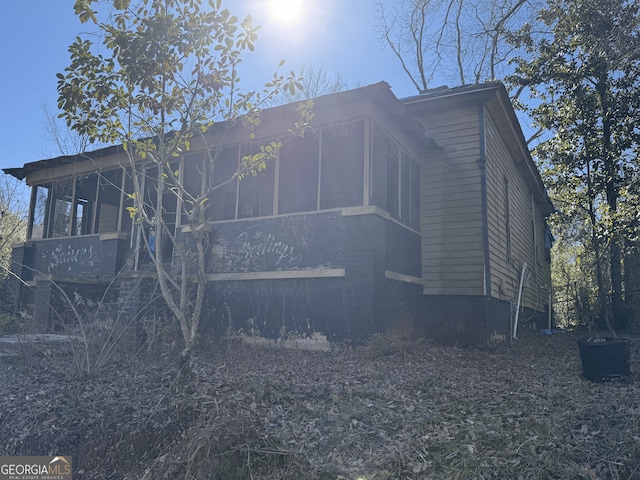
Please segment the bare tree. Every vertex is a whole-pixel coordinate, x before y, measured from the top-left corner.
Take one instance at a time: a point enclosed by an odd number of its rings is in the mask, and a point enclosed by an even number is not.
[[[509,32],[519,28],[536,15],[542,2],[538,0],[398,0],[389,8],[389,1],[375,0],[378,20],[378,33],[383,44],[391,49],[400,62],[403,69],[419,92],[429,89],[433,80],[462,84],[477,83],[503,77],[510,68],[508,63],[513,47],[507,41]]]
[[[290,90],[283,90],[277,97],[274,102],[276,104],[283,104],[312,99],[324,95],[346,90],[350,87],[341,72],[332,76],[324,67],[317,67],[311,64],[305,64],[295,70],[295,76],[299,78],[299,88],[293,92]]]
[[[90,143],[87,135],[80,135],[66,125],[66,123],[59,119],[57,113],[52,113],[46,104],[42,104],[42,110],[44,114],[44,119],[45,139],[55,146],[55,153],[52,155],[75,155],[87,151]],[[92,145],[93,148],[99,147],[99,145]]]
[[[16,179],[8,175],[1,175],[0,181],[0,277],[6,276],[10,265],[12,244],[17,242],[24,241],[26,237],[26,230],[28,211],[28,192],[26,186]]]

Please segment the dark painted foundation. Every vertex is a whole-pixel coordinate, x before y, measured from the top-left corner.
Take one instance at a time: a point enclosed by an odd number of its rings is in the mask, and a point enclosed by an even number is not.
[[[273,338],[321,333],[331,341],[365,342],[376,332],[399,331],[413,337],[429,337],[445,343],[482,344],[494,335],[509,336],[512,311],[509,303],[481,296],[426,296],[421,292],[420,235],[372,209],[333,211],[214,224],[207,269],[211,276],[202,327],[219,335],[244,333]],[[22,278],[33,283],[31,288],[20,287],[22,302],[31,305],[38,320],[53,327],[74,317],[68,302],[50,279],[60,286],[71,301],[78,295],[82,300],[82,311],[91,316],[89,305],[104,303],[100,315],[126,318],[169,315],[155,281],[145,271],[133,271],[132,252],[126,237],[117,234],[30,242],[13,251],[15,264],[32,266],[19,272]],[[191,240],[190,232],[180,231],[178,240],[188,245]]]
[[[387,294],[383,296],[374,296],[374,282],[370,283],[368,292],[362,285],[356,291],[346,278],[312,278],[301,279],[237,281],[213,282],[209,287],[207,311],[213,313],[203,322],[203,329],[213,329],[218,335],[231,334],[253,334],[271,338],[285,338],[290,335],[309,336],[315,333],[321,333],[331,341],[349,340],[356,343],[366,341],[373,333],[389,330],[397,330],[413,335],[421,330],[419,312],[420,286],[385,280]]]

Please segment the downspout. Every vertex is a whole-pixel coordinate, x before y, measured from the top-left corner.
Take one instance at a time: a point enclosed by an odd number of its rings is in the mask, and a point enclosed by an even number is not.
[[[485,116],[485,100],[484,97],[480,103],[480,122],[479,126],[480,130],[480,157],[479,162],[481,174],[481,200],[482,222],[483,261],[484,266],[483,289],[483,295],[488,298],[491,293],[491,276],[490,261],[489,238],[488,215],[487,175],[486,162],[486,141],[485,137],[486,133]]]
[[[551,330],[552,328],[552,290],[553,289],[549,288],[549,292],[548,309],[548,329]]]
[[[522,293],[523,289],[528,283],[530,276],[530,272],[525,261],[522,267],[519,286],[515,318],[512,330],[512,338],[517,339],[517,332],[519,316],[519,313],[522,301]]]

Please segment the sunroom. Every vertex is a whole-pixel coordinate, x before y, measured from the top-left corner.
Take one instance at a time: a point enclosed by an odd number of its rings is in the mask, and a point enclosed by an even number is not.
[[[249,142],[248,135],[235,131],[214,142],[218,147],[205,152],[195,144],[191,151],[171,164],[186,189],[196,196],[208,191],[207,216],[212,228],[210,281],[242,282],[233,286],[236,297],[253,279],[260,282],[319,278],[343,279],[337,290],[344,288],[344,281],[367,265],[367,282],[375,277],[390,278],[415,284],[420,283],[420,159],[428,147],[415,123],[403,116],[403,108],[385,83],[316,99],[314,124],[301,136],[284,135],[295,111],[290,105],[263,111],[261,126]],[[15,271],[32,283],[48,281],[104,284],[121,275],[145,269],[149,259],[140,231],[147,226],[134,222],[129,214],[135,181],[152,211],[156,202],[156,165],[139,163],[133,171],[121,147],[110,147],[81,155],[43,160],[5,171],[33,185],[28,240],[14,250]],[[188,241],[187,215],[189,204],[169,190],[164,195],[162,216],[179,241]],[[283,142],[277,156],[258,175],[236,178],[243,157],[275,139]],[[172,258],[171,243],[162,248],[167,262]],[[296,251],[283,263],[283,251]]]

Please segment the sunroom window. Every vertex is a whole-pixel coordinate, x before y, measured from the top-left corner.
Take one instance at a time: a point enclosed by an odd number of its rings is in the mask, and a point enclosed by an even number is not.
[[[189,221],[188,217],[194,206],[194,202],[201,198],[205,174],[203,161],[204,157],[202,153],[189,155],[184,157],[178,179],[182,182],[185,192],[181,194],[182,202],[180,214],[180,225],[186,225]]]
[[[45,222],[49,197],[48,196],[49,190],[42,186],[35,186],[33,190],[31,218],[30,233],[29,238],[34,239],[41,239],[45,237]]]
[[[385,131],[377,125],[374,125],[372,135],[371,162],[371,177],[370,204],[386,209],[387,205],[387,191],[386,187],[387,177],[387,163],[388,159],[387,152],[389,138]]]
[[[122,196],[122,168],[99,173],[84,174],[45,185],[35,186],[32,201],[32,208],[30,232],[30,239],[66,237],[117,231],[123,219],[121,202]]]
[[[212,191],[209,195],[209,204],[208,208],[214,221],[235,219],[235,215],[237,198],[237,187],[238,181],[233,178],[238,169],[239,163],[239,151],[238,147],[229,147],[216,152],[211,152],[214,158],[213,165],[213,184],[207,189]]]
[[[319,142],[317,136],[312,133],[308,133],[303,137],[296,137],[282,147],[279,153],[278,213],[284,214],[298,212],[315,211],[318,207],[319,154]]]
[[[97,217],[95,233],[114,232],[118,230],[118,224],[119,214],[121,210],[120,206],[122,183],[122,170],[115,170],[105,172],[99,175],[98,180],[97,203]]]
[[[371,175],[370,203],[384,209],[394,218],[414,228],[419,230],[420,218],[420,166],[413,156],[379,125],[374,125],[372,133]]]
[[[92,229],[93,211],[95,204],[93,200],[95,199],[98,178],[97,174],[77,176],[75,182],[75,196],[76,200],[74,208],[72,235],[82,235],[91,233]]]
[[[71,232],[72,208],[72,203],[73,181],[70,179],[65,181],[56,183],[51,187],[53,201],[51,207],[52,209],[50,231],[50,237],[64,237],[69,236]]]
[[[274,191],[275,167],[273,159],[266,160],[266,168],[254,175],[250,173],[239,181],[238,206],[237,218],[243,218],[273,215]],[[242,157],[255,154],[259,152],[259,145],[247,145],[242,148]]]
[[[320,209],[356,206],[363,205],[364,167],[364,121],[324,129],[321,133],[321,154]]]

